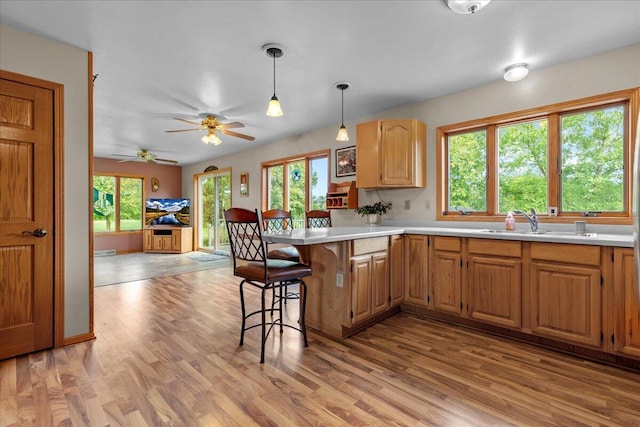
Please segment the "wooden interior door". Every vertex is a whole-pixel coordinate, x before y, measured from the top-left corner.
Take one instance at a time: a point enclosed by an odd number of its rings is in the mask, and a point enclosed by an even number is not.
[[[53,346],[54,236],[54,184],[53,167],[54,159],[53,94],[51,90],[2,78],[0,84],[0,318],[0,360]]]

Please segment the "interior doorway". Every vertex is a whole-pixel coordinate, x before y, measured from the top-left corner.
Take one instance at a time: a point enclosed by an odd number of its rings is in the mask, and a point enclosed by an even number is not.
[[[195,229],[197,250],[229,255],[230,251],[224,218],[224,210],[231,207],[231,170],[227,168],[196,175],[194,177],[196,189],[195,193],[197,198],[196,220]]]

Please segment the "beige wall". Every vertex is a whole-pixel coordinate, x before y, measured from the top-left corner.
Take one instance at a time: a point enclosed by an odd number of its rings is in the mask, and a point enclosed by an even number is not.
[[[155,164],[135,161],[124,162],[112,159],[100,158],[94,158],[94,174],[111,173],[141,176],[145,178],[144,198],[182,198],[182,166]],[[141,232],[114,235],[107,233],[97,234],[94,239],[94,251],[115,249],[117,253],[140,252],[143,248],[143,237]],[[160,186],[156,192],[151,191],[151,178],[157,178]]]
[[[435,136],[437,127],[464,121],[546,105],[608,92],[640,86],[640,43],[624,48],[543,69],[531,68],[528,78],[516,83],[509,83],[502,80],[475,88],[364,117],[345,123],[352,141],[340,144],[335,139],[338,123],[334,126],[314,131],[292,138],[272,143],[252,150],[183,167],[183,193],[191,197],[191,188],[184,184],[191,182],[192,173],[200,172],[209,164],[233,168],[233,205],[251,209],[260,207],[260,168],[259,159],[269,160],[327,148],[332,148],[331,171],[331,182],[338,182],[346,179],[335,179],[333,150],[355,144],[355,124],[376,118],[417,118],[427,124],[427,187],[423,189],[391,190],[382,190],[377,193],[386,201],[393,201],[394,208],[384,217],[396,220],[435,220],[436,182]],[[361,224],[362,220],[351,211],[335,211],[331,214],[335,225]],[[246,171],[250,173],[250,198],[238,198],[238,174]],[[376,192],[359,190],[359,205],[377,200]],[[411,210],[403,210],[403,200],[411,200]]]
[[[89,143],[88,110],[88,60],[86,51],[46,39],[5,26],[0,24],[0,67],[5,70],[54,82],[64,84],[64,255],[65,317],[64,334],[66,338],[88,333],[90,316],[89,308],[89,217],[87,210],[89,203]]]

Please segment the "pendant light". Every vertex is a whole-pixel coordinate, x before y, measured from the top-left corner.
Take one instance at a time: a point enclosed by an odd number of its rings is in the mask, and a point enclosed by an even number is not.
[[[282,57],[284,53],[280,45],[274,44],[265,44],[262,48],[266,55],[273,58],[273,81],[274,91],[273,95],[270,100],[266,114],[271,117],[279,117],[283,115],[283,112],[281,108],[280,103],[276,95],[276,90],[275,59]]]
[[[349,141],[349,138],[347,130],[344,124],[344,90],[348,89],[352,84],[348,82],[340,82],[336,84],[336,88],[341,91],[342,105],[341,125],[337,134],[336,140],[344,142]]]
[[[473,14],[481,9],[487,5],[491,0],[446,0],[446,5],[454,12],[460,14]]]

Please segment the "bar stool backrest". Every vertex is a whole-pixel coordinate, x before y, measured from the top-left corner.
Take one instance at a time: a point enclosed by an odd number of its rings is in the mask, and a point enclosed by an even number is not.
[[[306,228],[315,228],[332,227],[330,211],[320,210],[313,210],[305,212],[306,222]]]
[[[292,229],[293,225],[291,219],[291,213],[292,212],[278,209],[274,209],[270,210],[264,211],[262,213],[263,229],[266,231],[279,231]]]
[[[266,251],[265,244],[262,239],[258,214],[257,209],[253,211],[241,208],[230,208],[224,212],[231,250],[234,261],[234,272],[236,268],[236,260],[253,261],[262,262],[266,264]]]

